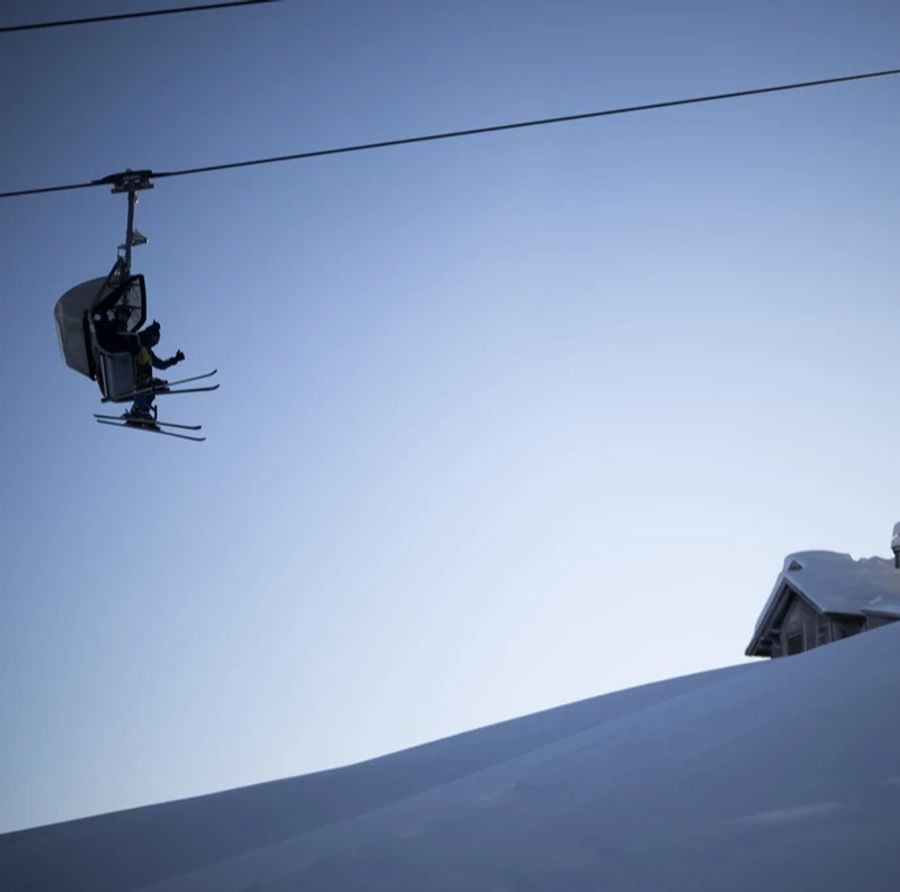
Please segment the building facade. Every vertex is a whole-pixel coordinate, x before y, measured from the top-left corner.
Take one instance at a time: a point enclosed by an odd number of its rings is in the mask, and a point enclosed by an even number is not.
[[[900,569],[895,568],[895,562],[875,557],[854,561],[849,555],[830,552],[801,552],[788,557],[758,621],[745,655],[775,658],[797,654],[900,620]]]

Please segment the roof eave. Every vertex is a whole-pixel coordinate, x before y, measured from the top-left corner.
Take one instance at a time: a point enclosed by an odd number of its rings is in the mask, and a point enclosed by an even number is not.
[[[752,639],[745,651],[745,656],[764,656],[756,653],[763,635],[779,605],[783,602],[786,594],[793,586],[782,571],[778,577],[764,609],[757,622]]]

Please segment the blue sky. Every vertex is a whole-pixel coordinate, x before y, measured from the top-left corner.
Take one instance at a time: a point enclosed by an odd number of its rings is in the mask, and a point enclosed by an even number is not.
[[[159,402],[166,419],[202,422],[210,440],[200,446],[94,426],[98,389],[61,364],[51,317],[56,298],[74,284],[107,273],[124,230],[124,199],[99,189],[1,202],[0,287],[4,304],[0,542],[0,831],[327,768],[612,689],[738,662],[785,553],[813,547],[885,555],[896,519],[897,234],[896,104],[900,83],[884,80],[377,152],[160,181],[138,204],[138,226],[151,240],[136,253],[166,355],[182,347],[185,373],[220,368],[220,392]],[[0,36],[0,190],[91,179],[127,167],[165,170],[899,66],[893,3],[283,2],[268,7]],[[6,2],[1,23],[170,6],[170,2]]]

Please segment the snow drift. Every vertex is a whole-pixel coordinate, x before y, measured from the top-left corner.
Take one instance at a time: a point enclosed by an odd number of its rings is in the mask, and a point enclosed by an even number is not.
[[[895,890],[900,880],[900,623],[796,656],[675,679],[572,704],[345,768],[192,799],[117,813],[0,836],[0,888],[13,892],[29,890],[283,892],[290,890],[529,890],[780,890]]]

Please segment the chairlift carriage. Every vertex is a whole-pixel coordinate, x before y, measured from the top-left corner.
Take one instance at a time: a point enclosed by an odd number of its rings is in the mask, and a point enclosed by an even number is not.
[[[147,243],[147,239],[134,228],[134,212],[138,191],[153,188],[150,171],[128,171],[104,178],[101,182],[113,184],[112,193],[128,192],[128,213],[125,243],[119,246],[116,260],[108,275],[81,283],[68,291],[57,301],[54,312],[61,353],[67,366],[97,382],[104,402],[128,402],[136,398],[210,391],[218,388],[219,384],[184,388],[178,386],[213,376],[216,371],[171,382],[153,379],[149,385],[139,381],[137,355],[139,351],[138,333],[148,319],[145,277],[131,272],[132,247]],[[199,441],[205,438],[162,429],[200,430],[200,425],[185,425],[161,422],[154,416],[140,420],[126,413],[119,416],[94,414],[99,423],[148,431]]]

